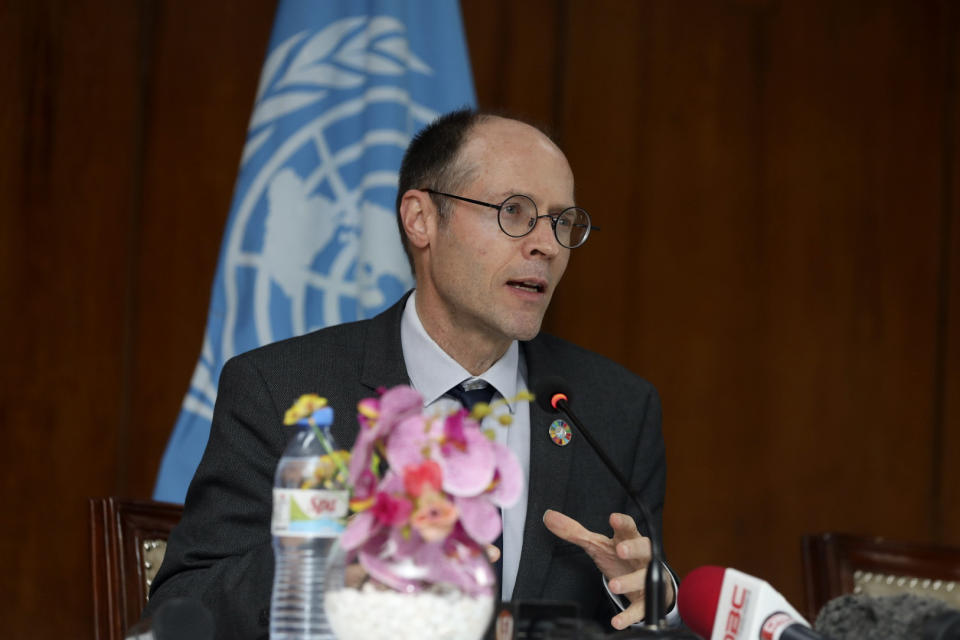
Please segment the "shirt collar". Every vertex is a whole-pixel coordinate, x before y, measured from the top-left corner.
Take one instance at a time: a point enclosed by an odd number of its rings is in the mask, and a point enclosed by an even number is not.
[[[518,393],[517,384],[519,360],[519,349],[517,340],[512,341],[504,355],[486,371],[478,376],[473,376],[451,357],[427,334],[416,311],[416,290],[407,299],[401,322],[401,343],[404,359],[412,386],[423,396],[425,406],[430,405],[445,394],[454,385],[480,377],[496,389],[507,401],[510,412],[515,412],[514,399]]]

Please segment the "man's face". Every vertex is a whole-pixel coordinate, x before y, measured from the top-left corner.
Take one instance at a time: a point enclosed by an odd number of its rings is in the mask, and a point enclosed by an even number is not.
[[[449,336],[499,343],[533,338],[539,331],[544,314],[567,265],[570,250],[558,245],[548,218],[540,219],[532,232],[522,238],[512,238],[502,232],[497,221],[497,210],[449,198],[450,214],[438,228],[431,243],[426,271],[418,281],[418,289],[435,293],[436,309],[446,325],[439,328]],[[574,204],[574,184],[572,172],[562,152],[541,133],[532,127],[512,120],[497,118],[473,127],[461,152],[461,161],[472,170],[467,182],[455,194],[498,205],[511,195],[522,194],[534,199],[540,215],[557,212]]]

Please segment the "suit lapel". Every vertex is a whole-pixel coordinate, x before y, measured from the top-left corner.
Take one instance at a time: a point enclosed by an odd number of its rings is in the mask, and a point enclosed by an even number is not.
[[[390,388],[397,385],[410,384],[403,356],[400,333],[401,321],[404,308],[410,293],[409,291],[393,306],[370,321],[364,340],[363,357],[360,374],[360,381],[370,392],[382,387]]]
[[[357,435],[358,424],[355,415],[355,409],[360,399],[376,396],[376,390],[382,387],[386,388],[409,383],[400,342],[400,322],[408,293],[399,302],[373,318],[355,324],[361,331],[343,333],[341,339],[352,343],[337,349],[335,344],[323,350],[323,355],[329,362],[320,371],[340,371],[343,378],[330,383],[341,385],[341,397],[335,405],[344,409],[343,418],[335,422],[333,432],[337,442],[352,445]],[[345,358],[351,358],[355,368],[351,369],[341,361]]]
[[[534,400],[530,405],[530,465],[528,497],[523,543],[517,579],[512,596],[513,600],[537,598],[542,596],[556,538],[543,524],[542,519],[545,510],[552,509],[563,511],[572,461],[573,447],[561,447],[554,444],[548,434],[549,425],[560,415],[549,413],[542,408]],[[527,368],[527,381],[530,388],[535,390],[537,380],[552,368],[549,355],[536,339],[521,344]]]

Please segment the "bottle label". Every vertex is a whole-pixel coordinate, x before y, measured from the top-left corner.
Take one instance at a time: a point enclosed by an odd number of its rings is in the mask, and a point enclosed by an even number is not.
[[[271,530],[273,535],[289,535],[309,537],[337,537],[343,532],[349,504],[349,491],[343,490],[295,489],[273,488],[273,510]]]

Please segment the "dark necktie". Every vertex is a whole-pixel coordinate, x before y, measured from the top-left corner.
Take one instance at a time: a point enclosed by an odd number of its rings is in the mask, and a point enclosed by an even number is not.
[[[473,406],[480,402],[489,403],[496,391],[494,388],[482,380],[478,380],[467,383],[470,389],[464,389],[462,385],[456,385],[445,394],[459,401],[468,411],[472,410]],[[503,538],[503,532],[493,544],[501,551],[500,557],[495,564],[494,569],[498,580],[498,584],[502,585]],[[500,510],[501,520],[502,522],[502,510]]]
[[[464,389],[462,384],[452,387],[446,394],[457,400],[469,411],[479,402],[489,403],[495,393],[495,389],[483,380],[477,380],[467,383],[470,389]]]

